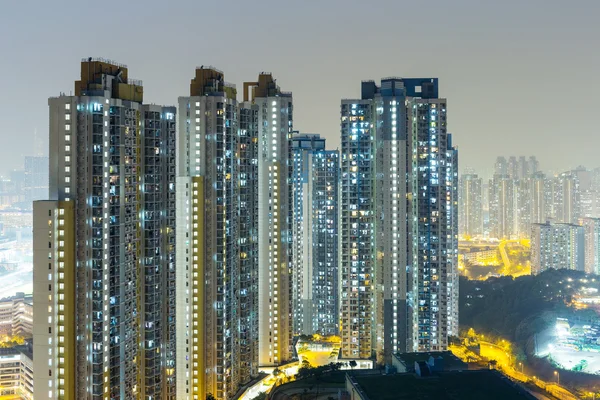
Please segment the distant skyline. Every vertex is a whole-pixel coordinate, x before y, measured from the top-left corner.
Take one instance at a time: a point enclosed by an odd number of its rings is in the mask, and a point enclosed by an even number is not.
[[[338,147],[340,139],[339,113],[340,99],[360,96],[360,81],[391,76],[440,78],[440,96],[448,99],[449,115],[448,127],[460,152],[460,170],[470,166],[485,177],[491,173],[496,156],[536,155],[544,171],[561,171],[581,165],[591,168],[600,166],[597,153],[600,143],[600,134],[595,117],[598,113],[595,96],[600,90],[600,54],[597,50],[600,32],[595,16],[600,15],[600,1],[584,0],[573,3],[556,0],[488,2],[459,0],[450,2],[435,1],[420,3],[385,0],[375,3],[353,0],[343,1],[282,3],[270,0],[222,4],[217,2],[137,0],[120,3],[116,9],[106,4],[66,0],[49,2],[39,0],[7,3],[0,15],[0,40],[2,88],[0,112],[4,142],[0,149],[0,174],[23,166],[23,156],[35,154],[34,131],[47,148],[48,98],[72,87],[79,74],[80,60],[85,57],[103,57],[129,65],[130,76],[144,80],[145,103],[176,104],[179,96],[187,96],[196,65],[212,65],[224,71],[226,80],[236,84],[241,92],[243,82],[253,80],[260,71],[271,71],[283,90],[294,92],[294,128],[302,132],[316,132],[327,138],[329,149]]]

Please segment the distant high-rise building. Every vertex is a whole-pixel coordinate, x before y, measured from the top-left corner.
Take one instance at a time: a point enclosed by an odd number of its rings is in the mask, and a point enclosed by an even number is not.
[[[490,232],[491,237],[502,239],[509,239],[515,236],[515,189],[514,180],[507,175],[494,175],[493,179],[489,182]]]
[[[547,203],[547,181],[545,175],[541,172],[536,172],[529,181],[529,189],[531,205],[531,223],[543,223],[547,220],[548,216],[546,207]]]
[[[459,190],[459,207],[460,211],[459,228],[459,234],[466,235],[473,237],[483,235],[482,179],[475,174],[463,174],[460,179]]]
[[[311,334],[317,332],[327,335],[338,334],[339,315],[338,308],[338,215],[339,151],[325,149],[325,140],[314,134],[297,134],[292,137],[293,165],[294,221],[293,226],[294,260],[292,273],[293,277],[292,290],[293,295],[292,312],[295,333]]]
[[[457,213],[458,203],[457,154],[446,131],[446,100],[438,98],[437,79],[411,79],[387,78],[378,86],[372,81],[363,82],[361,100],[342,100],[341,109],[342,137],[340,261],[342,357],[370,357],[373,353],[386,360],[395,352],[407,349],[422,351],[446,349],[448,335],[454,334],[458,327],[457,293],[458,289],[456,264],[458,228]]]
[[[529,175],[532,175],[538,172],[539,172],[539,163],[535,156],[530,156],[529,159]]]
[[[44,156],[26,156],[25,159],[25,170],[24,168],[25,178],[23,184],[23,189],[26,203],[29,203],[29,208],[33,206],[33,201],[47,199],[49,194],[48,179],[49,158]]]
[[[582,218],[582,225],[584,230],[585,240],[585,272],[589,274],[600,274],[600,218]]]
[[[496,162],[494,166],[494,175],[508,175],[508,164],[505,157],[501,156],[497,157]]]
[[[50,98],[50,159],[49,200],[34,202],[34,390],[36,399],[66,399],[148,398],[175,399],[175,137],[175,108],[143,104],[143,88],[141,82],[129,79],[127,67],[108,61],[90,58],[81,61],[81,79],[75,83],[75,95]]]
[[[556,223],[547,222],[542,224],[532,224],[531,247],[532,254],[531,261],[532,274],[536,275],[550,268],[559,269],[566,269],[584,271],[584,265],[585,250],[584,245],[584,227],[572,224]]]
[[[578,175],[572,171],[561,174],[554,178],[553,183],[553,216],[557,222],[568,223],[577,223],[581,213],[579,179]]]
[[[513,227],[513,235],[515,238],[524,239],[529,238],[531,233],[532,197],[531,186],[530,184],[531,178],[523,178],[513,181],[514,206],[513,207],[514,215],[513,220],[514,224]]]
[[[507,169],[508,167],[508,174],[511,179],[519,179],[519,173],[520,171],[519,164],[516,157],[514,156],[510,156],[508,162]]]
[[[291,93],[281,91],[270,73],[261,73],[256,82],[244,82],[244,108],[254,109],[256,113],[257,138],[258,142],[257,172],[258,218],[258,290],[260,294],[258,300],[258,326],[259,338],[258,361],[260,366],[269,366],[278,365],[292,357],[292,337],[293,331],[291,311],[292,291],[291,283],[292,251],[292,158],[291,139],[293,128],[293,105]]]
[[[595,218],[600,217],[600,192],[594,189],[589,189],[580,191],[580,217],[588,217]]]
[[[503,157],[498,157],[495,164],[495,174],[489,185],[489,225],[487,230],[493,238],[506,239],[529,238],[531,231],[531,223],[534,218],[533,213],[540,212],[539,206],[544,205],[539,202],[534,205],[534,177],[539,168],[536,158],[532,156],[527,159],[525,156],[511,156],[508,161]]]
[[[190,83],[190,96],[179,98],[179,114],[178,229],[178,394],[177,399],[204,399],[210,393],[218,400],[232,398],[238,389],[258,374],[258,340],[257,301],[258,287],[257,234],[256,157],[256,115],[248,110],[241,110],[236,98],[236,88],[224,81],[224,73],[212,67],[199,67]]]

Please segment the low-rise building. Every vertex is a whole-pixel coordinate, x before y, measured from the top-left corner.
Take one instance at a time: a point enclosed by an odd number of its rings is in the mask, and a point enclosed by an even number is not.
[[[25,345],[12,347],[13,348],[0,348],[0,396],[9,395],[19,396],[23,399],[28,400],[33,400],[33,367],[31,342]]]
[[[32,337],[33,325],[33,311],[32,296],[21,293],[17,293],[16,296],[0,300],[0,334],[12,336],[21,336],[25,338],[29,338]]]

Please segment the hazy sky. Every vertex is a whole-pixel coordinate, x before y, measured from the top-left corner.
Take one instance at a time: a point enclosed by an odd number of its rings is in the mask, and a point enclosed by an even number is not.
[[[124,0],[120,1],[4,0],[0,17],[0,134],[4,140],[0,150],[0,172],[22,167],[22,157],[33,152],[34,129],[45,142],[48,128],[47,98],[73,90],[73,81],[78,80],[80,58],[91,56],[112,59],[128,65],[131,77],[144,80],[145,102],[176,104],[178,96],[187,94],[196,65],[212,65],[224,71],[226,80],[238,85],[240,100],[242,82],[254,80],[260,71],[271,71],[283,90],[294,92],[294,129],[323,134],[332,148],[339,145],[339,99],[359,97],[360,81],[391,76],[440,78],[440,96],[448,98],[448,126],[459,148],[461,169],[469,166],[487,175],[497,155],[537,155],[543,169],[562,170],[582,164],[589,167],[600,166],[599,92],[600,52],[600,0],[490,0],[414,1],[391,0],[217,1],[193,0]]]

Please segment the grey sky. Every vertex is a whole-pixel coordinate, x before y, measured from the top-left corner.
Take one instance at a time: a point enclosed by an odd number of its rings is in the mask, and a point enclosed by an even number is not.
[[[600,0],[504,0],[401,1],[397,0],[215,1],[193,0],[54,1],[4,0],[0,20],[0,75],[2,91],[0,98],[0,131],[4,145],[0,147],[0,171],[22,167],[22,156],[33,152],[33,132],[37,128],[39,137],[46,138],[48,126],[47,97],[73,90],[73,81],[78,78],[80,58],[91,56],[109,58],[128,65],[131,77],[143,79],[146,102],[176,104],[177,96],[186,95],[196,65],[212,65],[224,71],[227,81],[237,84],[241,99],[241,82],[255,79],[260,71],[272,71],[282,89],[294,93],[295,129],[323,134],[332,148],[339,144],[339,99],[359,96],[360,80],[392,76],[440,78],[440,95],[449,98],[449,128],[455,135],[455,144],[459,145],[461,169],[470,166],[485,174],[491,172],[496,155],[537,155],[543,169],[562,170],[582,164],[589,167],[599,166],[600,131],[597,124],[600,59],[600,23]]]

